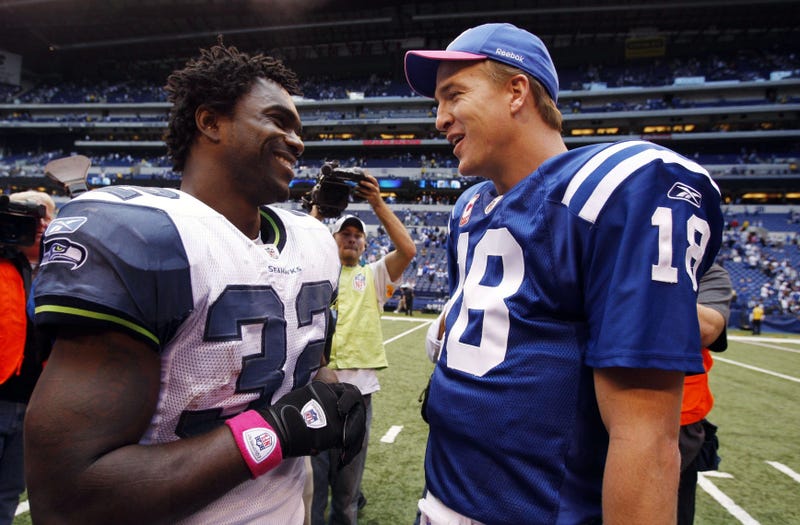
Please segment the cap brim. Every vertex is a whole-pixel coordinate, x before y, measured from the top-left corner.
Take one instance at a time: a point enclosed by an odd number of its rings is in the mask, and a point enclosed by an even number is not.
[[[405,59],[405,73],[408,84],[416,92],[425,97],[434,98],[436,83],[436,77],[439,64],[443,61],[474,61],[488,59],[486,55],[460,51],[434,50],[415,50],[406,52]]]
[[[363,233],[365,233],[365,226],[362,220],[357,217],[352,215],[349,215],[342,218],[335,224],[334,233],[338,233],[343,229],[348,226],[353,226],[360,230]]]

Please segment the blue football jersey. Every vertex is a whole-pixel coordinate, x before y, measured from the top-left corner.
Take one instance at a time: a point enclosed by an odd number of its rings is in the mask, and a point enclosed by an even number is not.
[[[583,147],[551,158],[505,194],[498,195],[491,181],[475,185],[461,195],[450,216],[448,250],[451,296],[442,351],[431,382],[428,409],[430,432],[425,464],[428,489],[448,507],[477,521],[494,524],[581,524],[601,516],[601,483],[608,438],[599,414],[593,386],[593,367],[624,367],[703,372],[696,307],[697,281],[712,263],[721,243],[722,221],[719,190],[703,167],[669,150],[641,140]]]
[[[338,285],[339,265],[336,244],[325,226],[309,216],[271,207],[261,208],[261,243],[247,238],[227,219],[194,197],[177,190],[115,186],[82,194],[64,206],[45,233],[42,263],[35,288],[36,324],[48,329],[66,325],[105,328],[123,331],[151,345],[161,358],[162,384],[155,413],[139,443],[145,445],[166,443],[205,432],[244,410],[266,406],[293,389],[307,384],[321,360],[328,327],[328,311]],[[288,458],[267,474],[241,484],[188,519],[186,523],[237,523],[269,519],[282,523],[302,523],[304,466],[302,459]]]

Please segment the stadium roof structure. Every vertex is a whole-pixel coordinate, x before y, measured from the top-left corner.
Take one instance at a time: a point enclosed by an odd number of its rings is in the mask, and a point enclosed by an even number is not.
[[[779,44],[796,47],[800,41],[800,0],[511,0],[389,1],[379,0],[0,0],[0,50],[22,56],[23,71],[31,74],[99,72],[111,64],[128,64],[134,61],[167,62],[181,60],[216,41],[217,36],[245,51],[260,51],[278,56],[302,73],[335,73],[346,67],[354,73],[370,72],[402,74],[402,54],[409,48],[441,48],[467,27],[490,21],[510,21],[541,36],[561,64],[570,59],[576,63],[624,48],[626,52],[657,52],[661,42],[672,50],[683,48],[696,54],[711,48]]]

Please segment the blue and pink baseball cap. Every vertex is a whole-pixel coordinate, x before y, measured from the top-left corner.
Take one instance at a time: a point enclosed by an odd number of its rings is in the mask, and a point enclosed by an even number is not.
[[[434,98],[437,70],[440,63],[444,61],[476,61],[489,59],[519,68],[539,81],[553,100],[557,102],[559,84],[556,70],[546,46],[540,38],[527,31],[508,23],[490,23],[474,27],[465,31],[449,44],[446,50],[411,50],[405,54],[405,71],[407,80],[412,89],[423,96]]]

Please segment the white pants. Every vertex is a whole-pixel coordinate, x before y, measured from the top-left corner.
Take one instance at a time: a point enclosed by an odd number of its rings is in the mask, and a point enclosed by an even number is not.
[[[449,508],[429,492],[427,492],[426,497],[419,500],[418,505],[421,512],[420,525],[482,525],[480,522],[473,520],[454,511]]]

